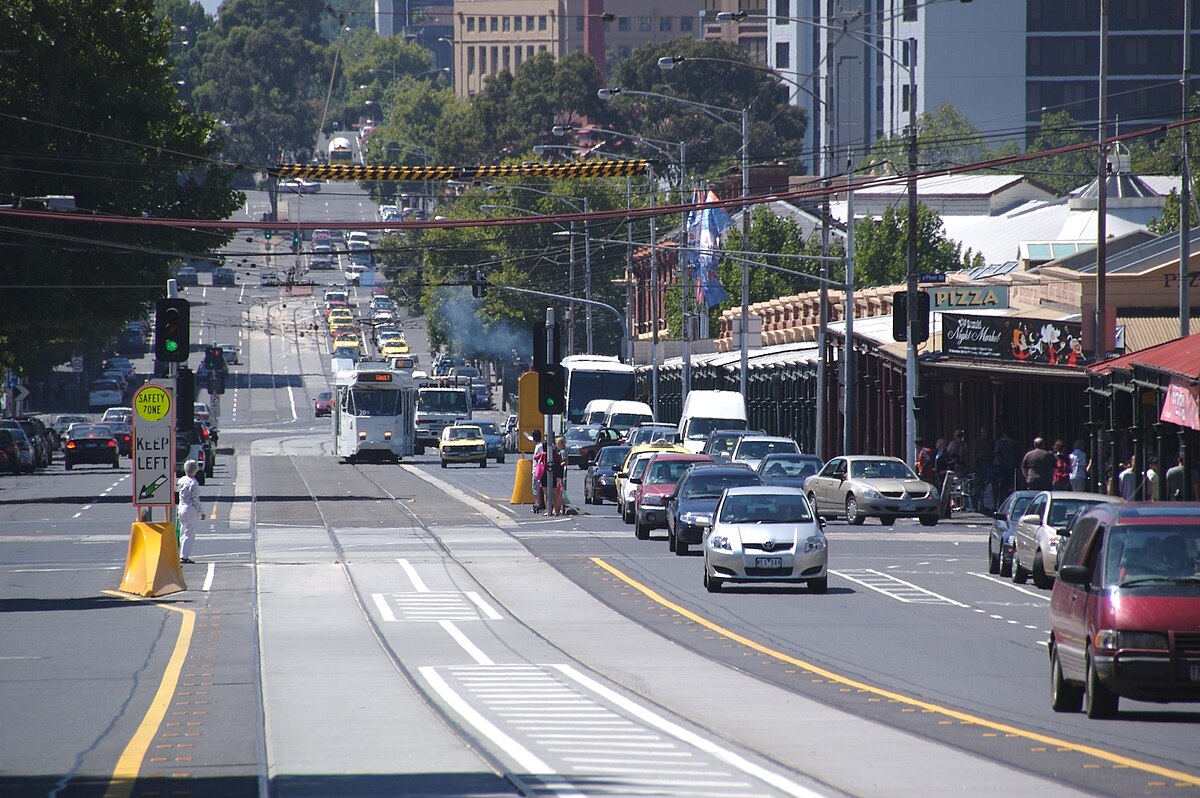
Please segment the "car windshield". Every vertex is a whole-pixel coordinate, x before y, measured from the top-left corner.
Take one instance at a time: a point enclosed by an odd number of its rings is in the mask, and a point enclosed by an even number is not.
[[[349,412],[357,416],[394,416],[400,414],[399,406],[401,395],[400,391],[384,391],[367,389],[355,387],[350,390],[346,406]]]
[[[638,423],[647,420],[646,415],[631,413],[613,414],[609,420],[609,426],[623,431],[629,429]]]
[[[418,409],[424,411],[450,413],[467,413],[467,393],[454,390],[423,390],[419,392]]]
[[[691,499],[700,499],[705,498],[714,499],[719,498],[725,488],[760,484],[760,480],[747,470],[745,473],[731,473],[707,476],[697,476],[688,480],[682,491],[682,498]]]
[[[737,428],[738,421],[730,419],[708,418],[693,418],[689,423],[687,436],[689,440],[706,440],[712,431],[721,428]]]
[[[318,395],[318,401],[328,401],[332,400],[332,392],[323,392]]]
[[[795,452],[797,448],[793,441],[759,440],[743,439],[737,449],[738,459],[761,459],[768,454],[787,452]]]
[[[596,466],[618,467],[628,455],[629,447],[623,446],[610,446],[602,449],[595,461]]]
[[[497,424],[494,422],[478,422],[476,425],[484,435],[499,435],[500,433]]]
[[[718,453],[723,452],[727,454],[731,454],[742,436],[740,433],[732,432],[713,435],[708,445],[708,453]]]
[[[97,381],[92,386],[91,391],[114,391],[118,390],[116,381]]]
[[[480,438],[481,434],[478,427],[450,427],[447,433],[447,440],[455,441],[460,440],[476,440]]]
[[[851,478],[866,479],[916,479],[915,475],[905,463],[895,460],[862,460],[851,462]]]
[[[1080,511],[1101,502],[1095,500],[1053,499],[1049,511],[1048,524],[1061,532],[1068,526],[1072,518]]]
[[[1025,512],[1026,508],[1028,508],[1036,494],[1032,494],[1024,496],[1019,496],[1014,498],[1008,517],[1013,519],[1020,518]]]
[[[800,523],[811,522],[813,518],[807,503],[798,491],[794,494],[743,494],[727,495],[722,505],[719,520],[723,523]]]
[[[764,477],[796,479],[802,478],[816,474],[820,468],[821,464],[818,460],[780,459],[767,460],[762,473]]]
[[[689,466],[694,465],[694,461],[667,460],[667,461],[656,460],[650,468],[644,483],[652,484],[677,483]]]
[[[1197,559],[1200,554],[1200,525],[1181,526],[1136,525],[1128,527],[1116,527],[1110,532],[1106,546],[1105,570],[1106,584],[1124,587],[1132,585],[1168,581],[1183,581],[1200,583],[1200,564]]]
[[[568,441],[576,441],[580,442],[595,441],[598,435],[599,429],[595,427],[570,427],[565,434]]]
[[[652,455],[648,454],[643,455],[639,455],[631,467],[630,474],[630,478],[641,478]]]
[[[70,430],[69,439],[75,440],[91,438],[108,438],[113,437],[111,430],[108,426],[86,425],[76,425]]]

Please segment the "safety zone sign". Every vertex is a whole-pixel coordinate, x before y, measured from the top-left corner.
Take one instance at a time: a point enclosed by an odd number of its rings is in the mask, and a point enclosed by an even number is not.
[[[143,385],[135,392],[133,399],[133,504],[141,506],[169,506],[174,504],[172,481],[175,470],[175,399],[173,389],[163,384],[150,382]]]

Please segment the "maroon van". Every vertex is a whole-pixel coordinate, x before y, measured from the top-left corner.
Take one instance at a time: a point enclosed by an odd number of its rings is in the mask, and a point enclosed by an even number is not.
[[[1090,718],[1115,717],[1120,697],[1153,702],[1200,702],[1200,503],[1159,503],[1097,504],[1075,520],[1070,537],[1059,554],[1059,576],[1051,595],[1049,647],[1052,707],[1059,712],[1078,712],[1082,706]]]

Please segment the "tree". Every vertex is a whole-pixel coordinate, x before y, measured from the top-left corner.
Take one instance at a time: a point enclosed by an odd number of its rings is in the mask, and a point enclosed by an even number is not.
[[[320,6],[277,0],[230,0],[222,6],[218,25],[201,37],[203,63],[201,84],[194,89],[193,98],[199,110],[214,114],[229,126],[227,157],[254,165],[304,158],[314,147],[332,67],[332,54],[318,41]]]
[[[1086,184],[1095,178],[1097,171],[1094,151],[1081,150],[1045,157],[1026,166],[1026,174],[1062,194],[1066,194]],[[1043,113],[1039,132],[1032,146],[1033,151],[1043,151],[1085,142],[1094,139],[1094,132],[1077,123],[1067,111],[1048,111]]]
[[[918,163],[920,169],[934,169],[941,166],[955,166],[972,164],[1017,153],[1019,148],[1016,142],[1008,141],[991,145],[984,136],[956,106],[948,101],[933,110],[919,114],[917,125]],[[908,138],[904,133],[883,138],[874,145],[864,161],[864,165],[889,165],[892,172],[901,173],[908,171]]]
[[[864,219],[855,226],[855,287],[870,287],[904,282],[907,275],[907,212],[897,212],[895,208],[888,206],[880,219]],[[924,205],[918,205],[917,242],[917,267],[920,272],[942,272],[953,271],[963,267],[960,246],[946,238],[941,220],[936,212]]]
[[[225,218],[241,204],[242,196],[228,187],[230,174],[217,159],[222,141],[213,118],[192,115],[178,98],[168,57],[172,31],[155,15],[153,0],[99,0],[82,5],[74,0],[14,0],[6,6],[5,46],[19,52],[0,73],[0,136],[6,143],[7,189],[16,199],[48,195],[72,195],[79,209],[95,215],[216,219]],[[161,295],[173,259],[213,252],[231,239],[232,232],[141,224],[136,226],[79,224],[64,216],[63,221],[18,220],[0,233],[7,290],[0,293],[0,367],[49,368],[77,353],[99,357],[103,346],[126,322],[144,316],[151,301]],[[104,97],[104,103],[79,103],[79,97]]]

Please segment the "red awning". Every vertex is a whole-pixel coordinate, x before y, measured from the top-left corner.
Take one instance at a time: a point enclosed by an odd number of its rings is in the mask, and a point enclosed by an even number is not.
[[[1111,358],[1088,367],[1090,373],[1106,374],[1115,369],[1130,369],[1136,365],[1194,381],[1200,381],[1200,332],[1136,352]]]

